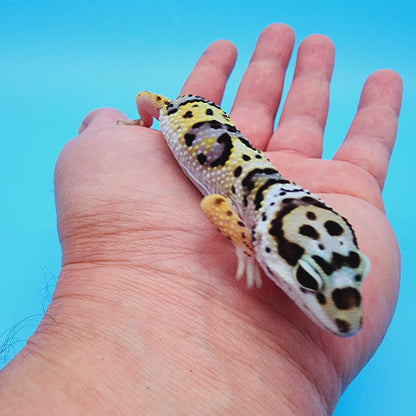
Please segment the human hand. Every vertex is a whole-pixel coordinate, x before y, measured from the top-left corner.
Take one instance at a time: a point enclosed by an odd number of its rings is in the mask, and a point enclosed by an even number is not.
[[[395,237],[384,214],[381,191],[395,137],[401,98],[401,80],[393,71],[379,71],[370,76],[363,89],[359,108],[344,142],[332,160],[320,160],[334,54],[332,43],[324,36],[310,36],[299,47],[295,75],[276,130],[272,130],[283,87],[283,79],[294,41],[293,32],[285,25],[271,25],[262,32],[230,113],[235,124],[255,146],[262,149],[283,175],[315,193],[348,218],[356,232],[361,250],[372,262],[370,274],[363,283],[363,329],[351,339],[338,338],[321,330],[300,312],[290,299],[266,278],[262,290],[248,290],[234,278],[236,264],[233,247],[209,224],[198,207],[201,196],[182,173],[158,131],[115,125],[121,114],[109,109],[95,111],[86,117],[81,134],[65,146],[56,166],[56,198],[59,231],[63,254],[62,269],[51,304],[39,328],[22,352],[1,374],[4,387],[0,397],[9,401],[10,414],[24,414],[20,402],[46,414],[51,402],[55,414],[194,414],[330,414],[340,394],[378,347],[391,319],[397,295],[399,275],[399,253]],[[183,86],[182,93],[194,93],[219,103],[237,54],[233,45],[223,40],[210,45]],[[48,402],[41,399],[47,390]]]

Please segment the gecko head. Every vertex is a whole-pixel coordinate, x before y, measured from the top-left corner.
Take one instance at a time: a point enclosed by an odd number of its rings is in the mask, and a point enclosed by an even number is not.
[[[328,331],[343,337],[352,336],[360,330],[363,321],[362,313],[361,283],[368,272],[370,264],[368,259],[358,249],[354,232],[346,220],[318,200],[313,205],[308,198],[308,203],[293,202],[289,209],[279,209],[272,220],[256,233],[256,254],[267,275],[286,292],[305,313],[317,324]]]
[[[292,284],[295,289],[296,295],[303,304],[303,309],[314,315],[318,324],[325,329],[337,335],[345,337],[355,335],[361,328],[363,320],[362,315],[361,281],[367,272],[369,265],[369,260],[358,251],[350,251],[347,257],[338,253],[332,253],[332,262],[328,262],[321,257],[305,255],[301,257],[293,269]]]
[[[321,258],[304,254],[293,267],[283,264],[278,264],[273,258],[273,252],[269,253],[271,259],[262,258],[260,262],[265,270],[267,275],[291,297],[300,309],[318,325],[322,328],[336,335],[343,337],[351,337],[360,331],[363,322],[362,311],[361,282],[369,269],[369,260],[357,250],[341,258],[336,255],[332,265]],[[350,263],[354,264],[353,268]]]

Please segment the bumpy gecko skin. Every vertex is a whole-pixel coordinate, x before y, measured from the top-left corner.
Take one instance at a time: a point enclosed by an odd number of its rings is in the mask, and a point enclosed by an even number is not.
[[[201,200],[201,208],[207,217],[235,246],[238,259],[237,277],[241,278],[245,273],[248,287],[261,285],[261,274],[257,265],[257,261],[266,275],[286,292],[311,320],[324,329],[339,336],[346,337],[356,334],[362,326],[361,297],[361,283],[369,269],[369,261],[359,250],[354,232],[348,221],[314,195],[282,177],[261,151],[253,147],[235,126],[228,115],[215,103],[193,95],[188,95],[172,100],[147,92],[140,92],[135,99],[141,119],[122,123],[151,127],[153,117],[159,119],[161,131],[170,149],[184,172],[205,197]]]

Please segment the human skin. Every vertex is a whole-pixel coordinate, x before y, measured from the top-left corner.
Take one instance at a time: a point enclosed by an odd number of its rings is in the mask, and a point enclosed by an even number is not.
[[[317,194],[352,223],[357,235],[361,251],[371,259],[371,271],[363,283],[363,327],[359,334],[346,340],[325,332],[304,315],[282,291],[264,276],[262,289],[246,289],[245,283],[235,280],[236,261],[231,244],[209,224],[199,207],[201,196],[183,174],[158,131],[142,127],[118,126],[115,121],[126,116],[114,109],[100,109],[89,114],[83,122],[80,135],[67,143],[58,159],[55,175],[56,201],[59,234],[62,247],[62,267],[53,298],[41,324],[22,350],[0,374],[0,403],[2,415],[100,415],[104,414],[143,415],[327,415],[333,411],[342,392],[375,352],[387,329],[396,304],[400,271],[399,249],[392,229],[385,215],[381,193],[396,135],[402,90],[401,78],[393,71],[383,69],[370,75],[363,88],[358,109],[347,135],[332,160],[321,160],[323,134],[329,105],[329,85],[334,63],[334,46],[325,35],[308,36],[299,47],[294,77],[276,131],[273,126],[282,91],[285,72],[295,39],[291,28],[275,23],[261,33],[251,61],[241,82],[230,114],[234,122],[255,146],[262,149],[283,175]],[[207,47],[180,92],[197,94],[219,103],[236,58],[236,49],[229,41],[218,41]]]

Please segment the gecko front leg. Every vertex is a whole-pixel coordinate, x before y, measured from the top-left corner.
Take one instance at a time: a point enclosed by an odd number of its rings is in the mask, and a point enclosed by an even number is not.
[[[254,286],[259,287],[262,285],[261,274],[255,258],[253,243],[250,231],[242,220],[232,207],[229,200],[221,194],[212,194],[205,197],[201,200],[201,208],[208,219],[220,232],[232,242],[235,248],[238,261],[236,278],[241,279],[245,272],[247,281],[247,287],[250,288]]]

